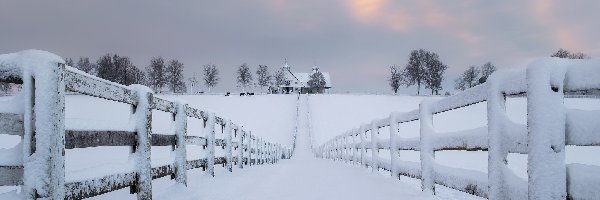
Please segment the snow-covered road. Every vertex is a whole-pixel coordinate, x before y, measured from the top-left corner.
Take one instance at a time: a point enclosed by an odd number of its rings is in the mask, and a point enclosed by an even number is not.
[[[437,197],[424,195],[416,185],[402,182],[387,176],[374,174],[363,168],[326,160],[318,159],[313,156],[310,149],[309,120],[306,114],[308,112],[307,97],[302,95],[299,105],[298,132],[295,155],[289,160],[284,160],[274,165],[251,167],[229,174],[213,178],[204,177],[200,179],[191,178],[188,187],[176,186],[169,188],[165,191],[156,195],[157,199],[293,199],[303,200],[310,199],[343,199],[347,200],[380,199],[397,199],[401,197],[405,199],[436,199]],[[188,177],[203,176],[200,171],[192,171]]]

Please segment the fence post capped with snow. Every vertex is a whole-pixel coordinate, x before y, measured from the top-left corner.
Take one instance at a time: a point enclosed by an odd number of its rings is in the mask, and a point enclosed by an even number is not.
[[[206,161],[207,169],[207,173],[212,176],[214,176],[215,152],[215,125],[216,121],[215,116],[213,113],[208,113],[208,118],[206,122],[205,133],[205,134],[207,138],[207,163]]]
[[[176,143],[175,156],[175,178],[176,182],[182,184],[187,185],[187,171],[186,167],[187,157],[186,145],[187,125],[187,115],[186,111],[188,106],[188,104],[182,101],[176,101],[175,126]]]
[[[377,172],[379,169],[379,165],[378,167],[379,161],[379,147],[378,145],[379,141],[378,137],[379,131],[379,127],[377,124],[378,120],[375,120],[371,122],[371,132],[370,130],[371,138],[371,150],[372,154],[371,159],[371,168],[373,172]]]
[[[398,129],[398,122],[396,118],[396,113],[391,113],[389,119],[390,126],[389,133],[390,144],[389,148],[390,152],[390,167],[391,175],[394,177],[400,178],[398,171],[396,167],[396,164],[399,157],[399,153],[397,143]]]
[[[151,155],[152,129],[152,110],[154,106],[153,101],[153,93],[151,89],[141,85],[132,85],[131,88],[134,91],[137,98],[137,102],[135,105],[135,111],[134,115],[135,121],[135,130],[137,135],[137,139],[134,156],[136,160],[135,164],[136,170],[137,183],[135,185],[135,189],[138,199],[152,199],[152,178]]]
[[[29,50],[12,54],[2,55],[0,59],[2,66],[2,78],[6,80],[21,80],[23,87],[24,116],[23,121],[24,128],[23,139],[23,193],[27,199],[43,198],[54,199],[63,199],[65,194],[64,164],[65,142],[65,85],[63,81],[64,77],[65,65],[63,59],[53,54],[43,51]]]
[[[565,149],[565,125],[566,117],[563,102],[564,93],[565,67],[557,65],[553,62],[536,61],[527,70],[527,107],[528,143],[529,148],[528,165],[529,199],[566,199],[567,195],[566,178]]]

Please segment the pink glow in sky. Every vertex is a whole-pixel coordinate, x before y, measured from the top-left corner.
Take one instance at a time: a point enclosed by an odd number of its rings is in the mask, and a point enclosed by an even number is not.
[[[389,65],[405,65],[410,50],[422,48],[437,52],[449,68],[444,85],[444,90],[451,90],[457,74],[471,65],[481,65],[489,60],[501,68],[506,68],[527,58],[546,56],[561,48],[584,52],[593,57],[600,57],[600,13],[600,1],[592,0],[559,1],[543,0],[524,1],[516,0],[499,1],[389,0],[334,0],[328,1],[308,0],[304,1],[280,0],[236,1],[83,1],[61,0],[49,2],[0,0],[0,54],[33,48],[47,50],[65,57],[89,56],[94,59],[106,53],[116,53],[129,56],[138,67],[146,68],[151,57],[159,56],[178,59],[186,65],[186,74],[200,73],[202,65],[213,62],[220,67],[222,77],[216,91],[235,91],[235,68],[245,62],[254,68],[263,63],[273,68],[280,67],[284,58],[288,59],[294,71],[309,71],[315,62],[323,71],[330,71],[336,92],[389,92],[387,78]],[[407,93],[412,93],[412,89],[402,89]]]

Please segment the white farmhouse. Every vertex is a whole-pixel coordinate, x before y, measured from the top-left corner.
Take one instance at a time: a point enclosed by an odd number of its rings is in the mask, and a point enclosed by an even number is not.
[[[319,71],[318,67],[315,65],[310,73],[302,73],[292,72],[289,65],[288,65],[287,60],[284,64],[283,68],[284,74],[285,72],[286,81],[284,85],[280,85],[279,87],[283,93],[327,93],[332,86],[330,77],[328,72],[320,72],[323,74],[325,81],[325,87],[320,89],[314,89],[316,88],[311,89],[308,84],[311,75]]]

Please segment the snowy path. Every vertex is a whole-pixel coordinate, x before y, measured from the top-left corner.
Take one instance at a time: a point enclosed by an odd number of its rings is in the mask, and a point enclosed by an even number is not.
[[[309,120],[307,115],[301,115],[298,122],[297,149],[292,159],[284,160],[277,164],[273,165],[251,167],[229,174],[225,173],[214,178],[205,178],[197,179],[191,178],[188,187],[176,186],[170,188],[166,191],[157,195],[157,199],[283,199],[343,199],[347,200],[360,199],[396,199],[400,198],[407,199],[436,199],[436,197],[424,195],[414,184],[407,184],[386,176],[373,174],[366,169],[316,158],[312,154],[310,149],[309,128]],[[308,112],[306,96],[301,96],[299,112],[303,114]],[[189,177],[200,176],[194,173],[203,173],[195,171],[188,175]]]

